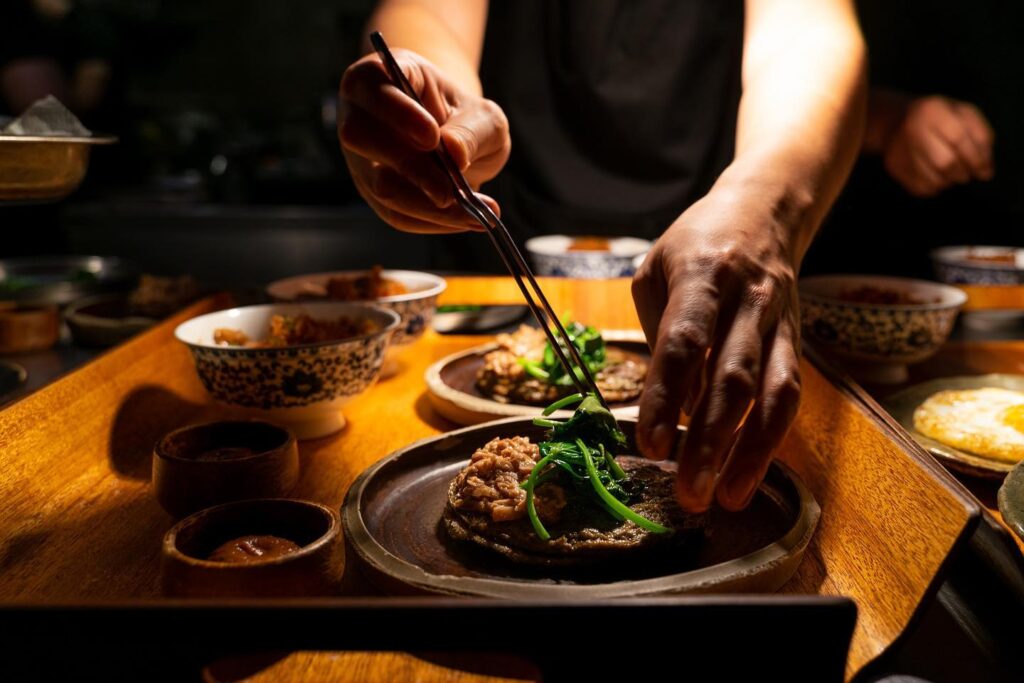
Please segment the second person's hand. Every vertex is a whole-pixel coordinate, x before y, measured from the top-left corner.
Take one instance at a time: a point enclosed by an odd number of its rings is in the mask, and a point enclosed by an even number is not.
[[[422,107],[392,84],[380,59],[372,53],[348,67],[340,83],[338,137],[357,190],[384,221],[403,231],[421,233],[439,233],[481,229],[456,202],[447,176],[436,164],[430,154],[442,141],[474,189],[497,175],[507,161],[511,147],[508,122],[501,108],[491,100],[461,90],[424,57],[407,50],[393,49],[393,54],[422,103]],[[478,195],[496,212],[500,211],[496,201],[484,195]]]

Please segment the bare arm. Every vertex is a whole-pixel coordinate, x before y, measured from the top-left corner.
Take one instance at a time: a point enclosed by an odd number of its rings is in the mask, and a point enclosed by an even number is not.
[[[707,195],[682,214],[655,245],[635,278],[633,290],[640,319],[655,352],[640,406],[639,445],[646,455],[662,460],[670,454],[681,409],[691,416],[689,435],[679,456],[678,498],[685,508],[696,511],[707,509],[715,497],[727,509],[745,508],[765,473],[774,451],[794,419],[799,399],[799,312],[795,282],[800,263],[817,227],[842,186],[860,146],[864,116],[864,47],[850,0],[747,0],[747,19],[735,158]]]

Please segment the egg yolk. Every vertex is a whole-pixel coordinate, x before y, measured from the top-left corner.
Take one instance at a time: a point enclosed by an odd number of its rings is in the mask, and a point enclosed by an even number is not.
[[[1013,428],[1020,432],[1024,433],[1024,404],[1019,404],[1008,407],[1004,412],[1002,418],[1004,424]]]

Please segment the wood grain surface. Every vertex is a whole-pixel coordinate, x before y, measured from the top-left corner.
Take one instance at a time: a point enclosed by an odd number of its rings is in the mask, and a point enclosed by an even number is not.
[[[76,372],[0,412],[0,502],[0,601],[71,602],[157,598],[160,540],[172,522],[149,493],[150,451],[159,437],[176,427],[229,414],[212,405],[198,381],[188,349],[173,339],[174,326],[185,319],[228,303],[222,299],[204,302],[102,356]],[[850,676],[882,651],[901,633],[933,583],[946,556],[972,522],[972,503],[957,494],[955,482],[931,467],[925,457],[890,433],[874,415],[805,360],[803,364],[804,399],[798,420],[780,455],[803,476],[822,506],[822,523],[799,570],[784,592],[851,596],[858,602],[859,618],[848,665]],[[426,367],[443,356],[481,343],[481,337],[440,336],[431,331],[403,355],[400,373],[372,388],[345,408],[349,424],[339,435],[301,444],[301,477],[292,495],[338,506],[352,480],[370,464],[414,440],[454,428],[431,410],[422,379]],[[603,328],[638,328],[627,281],[547,280],[542,283],[555,309]],[[518,303],[521,295],[508,278],[452,278],[441,303]],[[274,680],[297,680],[314,665],[298,653],[276,664]],[[382,655],[354,654],[343,666],[375,667]]]

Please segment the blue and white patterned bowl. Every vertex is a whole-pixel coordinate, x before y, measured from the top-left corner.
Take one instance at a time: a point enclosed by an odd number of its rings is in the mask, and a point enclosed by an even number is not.
[[[377,298],[368,302],[396,312],[401,318],[401,324],[394,332],[382,376],[389,376],[398,370],[398,356],[405,348],[419,339],[430,325],[436,312],[438,296],[446,289],[446,281],[439,276],[424,272],[401,270],[383,270],[382,277],[399,282],[409,291],[405,294]],[[312,298],[325,291],[327,281],[333,278],[350,278],[365,274],[370,271],[351,270],[301,275],[276,281],[267,286],[266,294],[276,301],[289,302]]]
[[[341,407],[372,385],[379,377],[391,336],[400,324],[400,316],[393,311],[362,303],[311,302],[306,303],[248,306],[202,315],[179,325],[174,335],[190,348],[198,375],[206,390],[219,402],[242,409],[252,416],[289,427],[301,439],[319,438],[340,430],[346,424]],[[301,315],[325,320],[347,317],[373,320],[380,328],[374,333],[341,341],[273,348],[246,348],[215,345],[213,332],[219,328],[239,329],[252,339],[266,338],[272,315]]]
[[[572,237],[561,235],[551,235],[528,239],[525,245],[534,265],[536,275],[585,279],[607,279],[625,277],[630,277],[636,272],[635,259],[649,250],[652,245],[651,241],[629,237],[609,238],[609,251],[569,251],[573,241]]]
[[[840,357],[856,378],[875,383],[899,383],[907,378],[907,364],[919,362],[933,355],[948,338],[959,310],[966,300],[965,293],[954,287],[926,281],[901,278],[864,275],[825,275],[803,278],[799,284],[803,335],[817,346]],[[843,298],[842,293],[858,290],[863,287],[898,292],[923,302],[918,304],[878,304],[853,302]]]
[[[933,250],[930,254],[936,276],[940,281],[951,284],[1008,286],[1024,284],[1024,249],[1013,247],[979,246],[949,246]],[[994,256],[1006,256],[1013,259],[1013,263],[988,262],[981,259]]]

